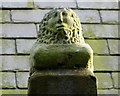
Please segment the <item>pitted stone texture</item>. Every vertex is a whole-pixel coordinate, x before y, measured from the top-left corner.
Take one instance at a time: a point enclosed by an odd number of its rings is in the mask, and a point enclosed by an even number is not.
[[[118,93],[120,90],[118,89],[100,89],[102,90],[98,90],[98,94],[104,95],[103,94],[108,96],[112,95],[110,96],[114,95],[112,96],[118,96],[119,93]]]
[[[42,19],[45,13],[46,13],[50,10],[12,10],[11,14],[12,12],[12,20],[15,22],[40,22]]]
[[[66,1],[68,0],[64,1],[66,0],[49,0],[51,1],[47,0],[34,0],[35,7],[40,8],[77,8],[76,1],[77,0],[72,0]]]
[[[84,24],[82,25],[83,27],[83,31],[84,37],[93,38],[118,38],[118,25],[110,25],[98,24],[94,25],[96,24]]]
[[[33,8],[33,4],[32,0],[26,0],[22,1],[24,0],[20,1],[11,0],[7,1],[3,0],[2,3],[2,8]]]
[[[3,96],[6,94],[6,95],[9,95],[10,96],[10,94],[13,94],[11,96],[14,96],[17,94],[18,95],[21,96],[22,93],[22,96],[26,96],[25,94],[27,94],[27,90],[24,89],[2,89],[2,94],[4,94]],[[24,95],[23,94],[24,94]]]
[[[108,73],[95,73],[95,75],[97,79],[98,84],[98,88],[112,88],[113,87],[112,82],[111,75]]]
[[[2,53],[0,53],[1,54],[15,54],[15,40],[1,39],[0,40],[1,45],[0,48],[2,51]]]
[[[81,23],[100,23],[100,18],[99,14],[97,10],[75,10],[76,14],[79,16]]]
[[[106,40],[86,40],[86,44],[87,43],[91,46],[94,51],[94,53],[101,54],[108,54],[109,53],[108,50],[107,44]]]
[[[29,65],[29,56],[0,56],[2,59],[2,70],[25,70],[23,71],[27,70],[28,71],[30,66]]]
[[[86,8],[99,9],[119,9],[118,2],[118,0],[109,0],[111,1],[106,0],[102,1],[104,0],[101,1],[97,0],[77,0],[78,8]]]
[[[118,23],[118,11],[102,11],[104,10],[100,11],[102,19],[102,22],[107,23]]]
[[[114,84],[114,88],[120,88],[119,80],[120,78],[120,73],[119,72],[117,73],[112,73],[113,81]]]
[[[110,70],[114,71],[118,71],[119,70],[118,67],[118,56],[94,56],[94,61],[93,59],[95,68],[96,71],[112,71]]]
[[[29,54],[30,53],[30,49],[31,49],[33,45],[36,40],[30,39],[17,39],[16,41],[17,49],[17,53],[25,53]]]
[[[17,79],[17,86],[20,88],[27,88],[28,81],[29,73],[27,72],[18,72],[16,73]]]
[[[8,72],[2,72],[2,88],[16,88],[15,74],[16,73]]]
[[[8,10],[0,10],[0,22],[10,22],[10,11]]]
[[[119,42],[120,42],[119,40],[108,40],[108,42],[110,50],[110,54],[120,54],[119,50],[118,52],[118,46],[119,48],[118,43]]]
[[[12,38],[17,37],[21,37],[19,38],[26,37],[36,37],[37,32],[36,31],[36,26],[33,24],[3,24],[2,27],[2,37],[14,37]]]

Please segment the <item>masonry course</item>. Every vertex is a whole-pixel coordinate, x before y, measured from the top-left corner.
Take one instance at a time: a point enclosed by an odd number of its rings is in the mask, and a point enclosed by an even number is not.
[[[1,40],[0,42],[2,45],[1,49],[3,49],[0,54],[4,54],[0,57],[2,62],[2,66],[0,66],[0,69],[4,72],[0,72],[3,74],[2,77],[4,83],[2,84],[3,90],[2,89],[3,94],[27,94],[27,81],[29,77],[29,71],[30,67],[29,62],[29,52],[32,46],[32,45],[35,41],[37,36],[37,32],[39,31],[39,23],[43,17],[45,13],[46,13],[53,8],[57,7],[61,8],[63,7],[67,7],[71,8],[77,13],[80,18],[82,25],[83,34],[86,39],[85,41],[93,48],[94,54],[94,63],[95,71],[94,71],[97,77],[98,81],[98,93],[101,94],[118,94],[118,91],[120,91],[120,87],[118,84],[119,72],[118,65],[118,58],[120,58],[118,50],[118,44],[119,40],[118,31],[118,3],[116,2],[98,2],[95,0],[93,0],[97,2],[89,2],[92,0],[90,0],[86,2],[80,2],[80,0],[72,0],[64,2],[60,1],[52,2],[45,3],[48,2],[45,0],[42,4],[41,2],[43,1],[38,2],[38,0],[25,0],[25,2],[4,3],[0,4],[0,6],[5,10],[0,10],[0,28],[1,32],[0,34]]]

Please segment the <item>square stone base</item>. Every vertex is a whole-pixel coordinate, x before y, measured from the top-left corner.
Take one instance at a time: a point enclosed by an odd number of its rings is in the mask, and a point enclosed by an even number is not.
[[[28,94],[29,96],[33,96],[33,94],[35,95],[46,94],[50,95],[53,94],[59,95],[60,94],[69,94],[67,95],[76,94],[86,94],[86,96],[97,96],[97,94],[96,79],[93,73],[88,70],[84,69],[82,70],[47,70],[35,72],[30,78],[28,82]]]

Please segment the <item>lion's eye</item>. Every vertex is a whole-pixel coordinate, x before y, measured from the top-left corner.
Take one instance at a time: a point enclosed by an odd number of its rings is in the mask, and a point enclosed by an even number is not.
[[[57,13],[56,14],[55,12],[54,17],[57,17]]]
[[[69,15],[65,12],[62,12],[63,17],[64,16],[66,16]]]
[[[72,17],[74,17],[72,13],[71,16]]]

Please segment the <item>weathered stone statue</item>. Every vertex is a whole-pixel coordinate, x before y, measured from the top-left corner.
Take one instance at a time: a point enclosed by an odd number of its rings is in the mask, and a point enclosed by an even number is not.
[[[31,65],[30,74],[28,94],[96,94],[96,78],[94,77],[93,70],[94,70],[93,65],[93,52],[91,48],[88,44],[86,44],[82,35],[82,30],[79,18],[78,18],[73,10],[69,9],[55,9],[44,15],[43,20],[42,20],[39,27],[39,31],[37,40],[33,47],[31,51]]]

